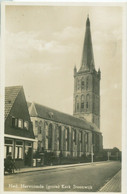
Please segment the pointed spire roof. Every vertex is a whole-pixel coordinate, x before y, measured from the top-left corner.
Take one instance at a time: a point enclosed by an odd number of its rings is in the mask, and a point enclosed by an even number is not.
[[[93,50],[92,45],[92,41],[90,27],[90,23],[89,16],[87,16],[86,25],[86,29],[84,42],[82,56],[81,66],[79,70],[79,72],[84,71],[89,71],[95,69],[94,60]]]

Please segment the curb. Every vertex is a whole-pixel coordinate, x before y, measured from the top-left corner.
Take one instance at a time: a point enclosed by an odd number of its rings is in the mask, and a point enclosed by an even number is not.
[[[71,167],[72,168],[78,166],[80,166],[93,165],[93,166],[97,164],[105,163],[114,162],[112,161],[104,161],[100,162],[86,163],[75,164],[67,165],[55,166],[51,168],[48,168],[46,169],[42,167],[41,169],[39,168],[38,170],[37,167],[35,171],[34,168],[26,171],[21,171],[10,174],[5,174],[5,176],[18,174],[25,173],[33,172],[42,171],[47,171],[57,169],[66,168],[70,168]]]

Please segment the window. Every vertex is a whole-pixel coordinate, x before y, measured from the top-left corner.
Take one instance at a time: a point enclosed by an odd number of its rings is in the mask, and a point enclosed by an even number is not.
[[[88,111],[89,107],[89,97],[90,99],[89,94],[87,94],[86,99],[86,111]]]
[[[35,121],[35,127],[38,127],[38,121]]]
[[[86,81],[86,90],[88,90],[89,86],[89,78],[87,76]]]
[[[76,141],[76,130],[73,130],[73,140]]]
[[[22,119],[18,119],[18,126],[19,128],[23,128],[23,120]]]
[[[53,112],[49,112],[49,116],[52,120],[53,116]]]
[[[84,95],[82,95],[81,98],[81,111],[84,111]]]
[[[57,127],[56,132],[57,139],[59,139],[59,127]]]
[[[41,126],[38,126],[38,134],[41,134]]]
[[[65,139],[68,139],[69,137],[69,128],[66,128],[65,131]]]
[[[12,117],[12,127],[15,127],[13,128],[17,127],[18,123],[18,119],[14,117]]]
[[[12,158],[13,156],[13,140],[7,139],[5,139],[4,153],[4,158],[6,158],[10,151],[12,154]]]
[[[21,141],[16,141],[15,154],[15,158],[18,159],[23,159],[23,142]]]
[[[76,96],[75,101],[75,112],[79,111],[79,98],[80,97]]]
[[[79,103],[77,103],[77,111],[79,111]]]
[[[81,84],[81,89],[83,90],[85,87],[85,83],[83,78],[82,77]]]
[[[45,133],[46,139],[48,136],[48,125],[46,121],[45,123]]]
[[[65,144],[66,147],[66,151],[69,151],[69,128],[66,128],[65,131],[65,139],[66,143],[65,141],[66,146]]]
[[[29,122],[28,121],[24,121],[24,128],[28,130],[29,128]]]
[[[84,102],[81,103],[81,108],[84,109]]]
[[[68,133],[67,135],[68,132],[66,128],[65,130],[65,139],[69,138],[68,137]]]
[[[48,130],[48,149],[52,149],[52,133],[53,127],[52,129],[52,124],[50,124]]]
[[[92,144],[96,143],[94,142],[95,138],[94,139],[94,134],[92,134]]]
[[[30,147],[32,147],[32,143],[30,142],[25,142],[25,146]]]
[[[82,132],[80,130],[79,135],[79,140],[81,143],[82,139]]]
[[[85,143],[88,143],[88,133],[86,133],[85,136]]]
[[[12,127],[15,127],[15,119],[16,118],[12,117]]]
[[[80,82],[77,78],[77,90],[81,89],[80,88]]]
[[[59,150],[61,150],[61,145],[62,147],[61,143],[61,140],[62,130],[60,125],[59,130]]]

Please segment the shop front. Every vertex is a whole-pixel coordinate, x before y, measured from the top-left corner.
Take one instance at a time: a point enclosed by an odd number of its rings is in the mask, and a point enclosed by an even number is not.
[[[12,157],[12,158],[15,162],[15,165],[17,169],[23,168],[24,167],[28,167],[32,166],[33,160],[33,139],[32,142],[30,138],[26,139],[28,138],[19,139],[15,138],[5,137],[4,144],[4,159],[6,159],[10,152]]]

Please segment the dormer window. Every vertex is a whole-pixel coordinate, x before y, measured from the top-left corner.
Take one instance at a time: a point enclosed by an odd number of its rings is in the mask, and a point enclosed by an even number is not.
[[[29,122],[28,121],[24,121],[24,128],[28,130],[29,128]]]
[[[18,127],[23,129],[23,120],[22,119],[18,119]]]
[[[18,121],[18,119],[14,117],[12,117],[12,127],[15,127],[13,128],[17,127]]]
[[[52,120],[53,117],[53,112],[49,112],[49,115]]]

